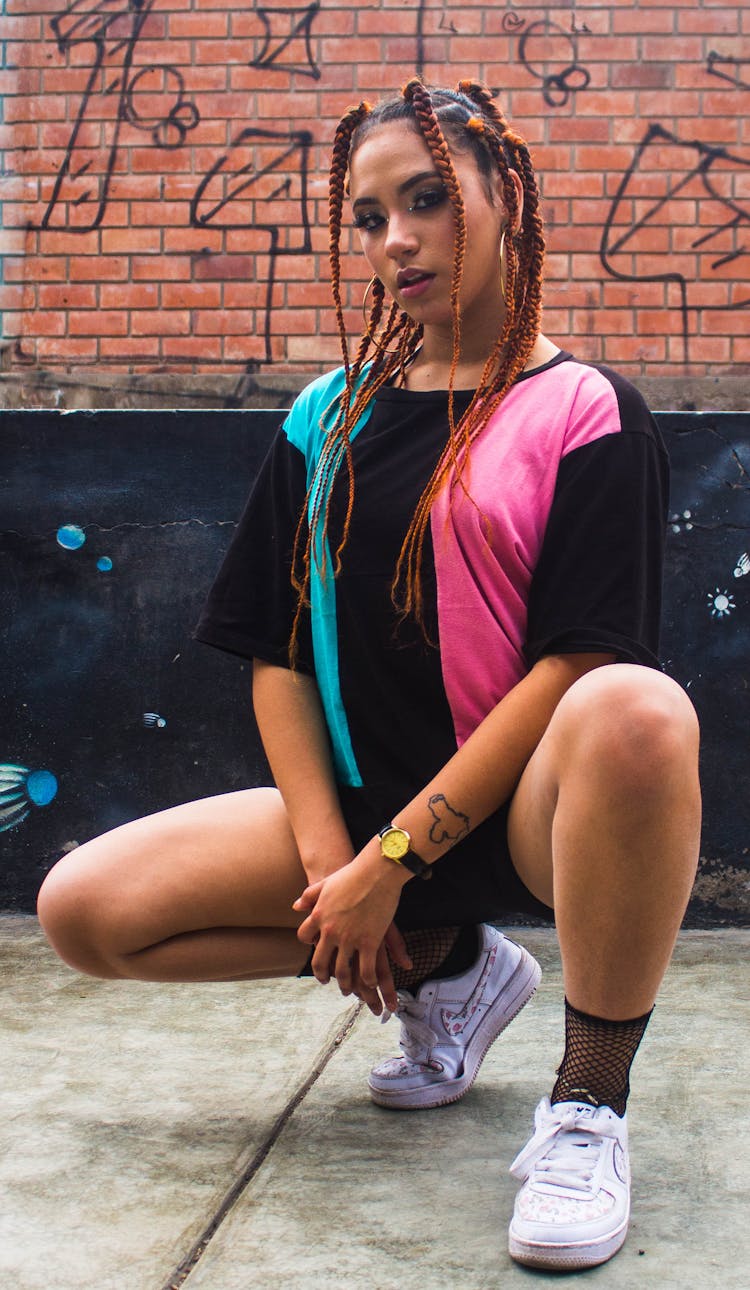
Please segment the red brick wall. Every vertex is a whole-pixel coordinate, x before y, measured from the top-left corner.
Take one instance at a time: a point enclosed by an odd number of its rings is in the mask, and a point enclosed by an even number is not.
[[[333,124],[350,102],[395,88],[420,66],[428,82],[447,83],[475,74],[497,88],[508,116],[528,140],[540,176],[549,243],[545,330],[582,357],[609,362],[630,374],[713,376],[750,370],[750,269],[750,7],[736,0],[650,0],[548,5],[517,0],[512,5],[441,0],[341,0],[231,5],[225,0],[113,0],[6,0],[1,25],[0,289],[5,369],[93,369],[116,372],[297,373],[319,370],[338,358],[327,289],[327,159]],[[357,328],[365,273],[349,260],[349,318]]]

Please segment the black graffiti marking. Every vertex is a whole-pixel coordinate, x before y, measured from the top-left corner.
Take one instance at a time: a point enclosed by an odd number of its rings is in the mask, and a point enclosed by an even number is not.
[[[236,136],[229,152],[222,155],[201,180],[190,205],[190,222],[193,227],[229,229],[245,228],[268,234],[269,271],[266,286],[264,335],[265,341],[265,362],[271,362],[273,299],[277,261],[282,256],[309,254],[312,248],[311,227],[308,205],[308,184],[310,152],[314,137],[307,131],[281,132],[250,127]],[[297,245],[281,245],[282,228],[287,233],[292,225],[273,219],[273,202],[281,196],[289,198],[297,180],[301,236]],[[274,151],[270,161],[257,167],[254,154],[257,147],[272,147]],[[253,201],[253,215],[250,219],[239,213],[238,202]],[[269,221],[258,220],[258,206],[263,203],[269,204]],[[280,172],[281,183],[268,191],[264,181]],[[243,151],[247,149],[250,155],[245,160]]]
[[[184,97],[184,78],[176,67],[169,65],[153,65],[140,70],[124,89],[122,107],[124,117],[134,127],[150,133],[156,145],[168,149],[180,147],[184,143],[187,132],[195,127],[200,119],[197,107]],[[174,103],[167,116],[149,116],[139,110],[135,97],[137,93],[163,94],[164,90],[146,87],[141,90],[139,83],[153,77],[155,73],[161,75],[165,84],[172,80]]]
[[[140,69],[131,81],[131,70],[138,41],[155,0],[74,0],[62,14],[52,19],[51,24],[60,52],[66,54],[75,44],[94,43],[96,53],[50,200],[41,222],[41,228],[60,227],[72,232],[84,233],[98,227],[104,218],[112,175],[116,167],[121,127],[126,123],[148,130],[157,146],[168,148],[180,147],[188,130],[196,126],[200,118],[197,107],[183,96],[184,84],[180,71],[168,65]],[[135,104],[133,95],[139,81],[154,74],[163,81],[172,81],[174,101],[166,117],[155,115],[147,120]],[[130,31],[128,37],[107,44],[111,25],[130,18]],[[78,191],[79,180],[95,163],[95,184]],[[84,130],[90,123],[102,141],[98,146],[86,142]],[[114,78],[101,88],[112,63],[123,54]],[[65,215],[66,204],[69,210],[83,211],[82,221],[71,222]],[[116,112],[111,113],[105,102],[119,90]]]
[[[512,32],[517,31],[524,25],[526,20],[512,11],[508,11],[503,16],[501,25],[503,30],[507,32]]]
[[[417,11],[416,54],[415,70],[418,76],[424,75],[425,59],[425,30],[426,0],[419,0]]]
[[[641,230],[655,219],[665,205],[697,178],[705,189],[705,198],[716,202],[730,212],[730,218],[696,238],[691,244],[691,249],[696,249],[730,231],[734,239],[741,228],[750,228],[750,207],[746,208],[720,193],[712,180],[711,169],[719,164],[748,167],[750,163],[747,159],[733,154],[723,147],[709,145],[697,140],[684,140],[655,123],[649,126],[619,186],[606,220],[600,245],[600,256],[603,269],[617,280],[638,282],[661,281],[676,285],[679,291],[684,359],[689,362],[689,320],[688,281],[683,274],[673,271],[657,274],[627,272],[613,264],[613,260]],[[666,144],[685,149],[689,163],[684,173],[672,180],[664,196],[654,201],[642,218],[632,222],[615,237],[615,226],[621,205],[635,196],[629,189],[633,176],[638,174],[645,156],[644,170],[648,171],[648,148]],[[714,270],[750,252],[750,248],[742,244],[716,259],[710,267]],[[750,297],[732,303],[734,310],[750,307]],[[701,310],[726,309],[726,305],[700,305]]]
[[[544,100],[550,107],[566,107],[572,93],[588,88],[591,78],[590,72],[578,62],[577,42],[574,35],[567,32],[555,22],[545,19],[533,23],[525,29],[520,39],[518,57],[531,75],[542,82],[542,92]],[[552,55],[546,51],[535,56],[530,44],[551,40],[558,44],[562,41],[566,52]],[[565,64],[559,73],[547,74],[536,65],[537,61],[542,66],[550,61],[561,62]]]
[[[448,20],[446,14],[442,13],[438,29],[439,31],[448,31],[454,34],[460,34],[458,29],[452,20]]]
[[[730,56],[724,56],[715,51],[708,51],[706,70],[708,74],[724,80],[740,89],[750,89],[750,81],[744,79],[740,71],[748,63],[748,59],[740,60]],[[731,70],[719,70],[718,65]]]
[[[291,7],[260,7],[255,11],[265,27],[263,48],[258,56],[248,64],[253,67],[270,69],[275,71],[296,72],[320,80],[321,72],[312,53],[312,24],[321,6],[317,1],[302,9]],[[288,49],[294,40],[304,41],[304,57],[294,57],[295,50]],[[281,26],[287,23],[287,29],[281,32],[274,30],[274,26]],[[289,50],[287,59],[281,57]]]
[[[304,234],[303,244],[296,249],[296,253],[309,252],[311,248],[310,222],[307,201],[309,154],[313,139],[309,131],[290,131],[282,132],[249,127],[232,140],[231,150],[217,160],[201,181],[191,202],[190,215],[191,225],[198,227],[215,227],[227,229],[250,228],[279,233],[280,227],[277,221],[259,224],[225,216],[226,210],[244,194],[256,202],[270,202],[283,190],[290,192],[294,175],[300,180],[300,221]],[[245,148],[253,149],[264,144],[277,147],[272,159],[257,169],[253,155],[243,165],[236,160],[239,150]],[[285,177],[280,188],[268,194],[262,191],[261,180],[266,176],[281,170],[282,174],[292,160],[296,163],[292,168],[292,174]]]

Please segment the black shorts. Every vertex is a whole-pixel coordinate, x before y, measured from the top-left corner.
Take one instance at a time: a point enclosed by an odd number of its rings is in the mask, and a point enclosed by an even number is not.
[[[507,836],[508,805],[497,811],[432,866],[432,876],[427,882],[415,877],[404,886],[395,918],[396,924],[401,930],[486,922],[500,922],[519,917],[554,922],[553,911],[531,894],[521,881],[511,861]],[[390,807],[385,800],[386,795],[373,790],[340,787],[339,792],[343,812],[355,849],[360,850],[390,819],[389,810],[394,810],[390,793]]]

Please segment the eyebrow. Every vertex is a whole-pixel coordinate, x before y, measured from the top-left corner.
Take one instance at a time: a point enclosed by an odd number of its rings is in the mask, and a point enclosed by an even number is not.
[[[420,172],[405,181],[398,186],[397,191],[399,196],[403,195],[426,180],[432,180],[441,178],[436,168],[428,171]],[[355,200],[353,204],[353,211],[362,206],[376,204],[378,199],[374,197],[362,196]]]

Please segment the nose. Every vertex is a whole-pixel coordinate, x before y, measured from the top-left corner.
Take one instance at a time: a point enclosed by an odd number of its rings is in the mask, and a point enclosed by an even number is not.
[[[385,252],[390,258],[397,260],[416,253],[419,244],[412,218],[409,212],[398,212],[391,215],[388,220],[385,242]]]

